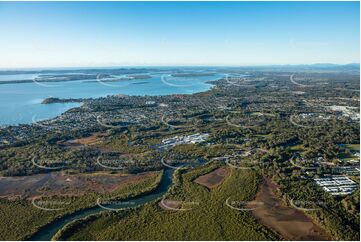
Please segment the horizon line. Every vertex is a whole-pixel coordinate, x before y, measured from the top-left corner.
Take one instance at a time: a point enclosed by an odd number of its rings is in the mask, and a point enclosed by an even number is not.
[[[350,62],[348,63],[315,63],[307,64],[303,63],[295,64],[255,64],[233,65],[221,65],[223,64],[215,65],[211,65],[189,64],[184,64],[164,65],[158,64],[151,65],[153,64],[135,65],[107,65],[101,66],[103,65],[85,66],[53,66],[21,67],[0,67],[0,71],[13,70],[37,69],[59,69],[63,68],[66,69],[70,68],[74,69],[75,68],[85,69],[114,68],[144,68],[167,67],[261,67],[284,66],[302,66],[325,65],[334,65],[338,66],[355,65],[360,65],[360,62]]]

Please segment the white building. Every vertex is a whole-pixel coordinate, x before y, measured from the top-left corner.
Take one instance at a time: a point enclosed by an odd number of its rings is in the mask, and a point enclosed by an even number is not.
[[[176,145],[185,144],[194,144],[204,142],[209,136],[209,134],[205,133],[197,133],[195,134],[194,134],[186,136],[177,136],[170,138],[164,139],[162,140],[163,146],[162,144],[161,148],[168,148],[172,147]]]
[[[315,181],[317,185],[321,186],[325,191],[330,193],[330,194],[335,196],[340,195],[348,195],[353,193],[357,188],[357,183],[345,176],[330,176],[332,177],[319,178],[315,178],[314,181]]]

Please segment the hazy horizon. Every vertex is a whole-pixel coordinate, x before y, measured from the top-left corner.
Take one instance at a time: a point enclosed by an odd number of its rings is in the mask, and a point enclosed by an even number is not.
[[[259,67],[287,67],[310,66],[341,66],[356,65],[360,65],[360,63],[327,63],[297,64],[275,64],[253,65],[139,65],[105,66],[58,66],[40,67],[42,66],[36,67],[0,67],[0,71],[5,71],[9,70],[10,71],[32,70],[36,71],[37,70],[64,70],[95,69],[101,69],[134,68],[188,68],[186,67],[195,68],[224,68],[222,67],[231,68],[236,68]]]

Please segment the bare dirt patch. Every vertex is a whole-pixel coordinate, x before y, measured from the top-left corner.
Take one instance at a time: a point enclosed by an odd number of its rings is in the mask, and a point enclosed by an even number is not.
[[[87,137],[80,138],[66,141],[65,142],[61,142],[60,144],[70,148],[74,148],[74,149],[83,147],[91,145],[97,144],[104,135],[103,133],[97,132],[96,132]]]
[[[313,221],[302,212],[294,208],[288,207],[282,203],[282,202],[274,193],[277,187],[270,179],[266,178],[263,183],[254,201],[263,205],[257,207],[257,209],[252,210],[252,214],[264,225],[279,234],[284,240],[330,240],[330,238],[322,228],[314,223]]]
[[[56,195],[73,196],[77,196],[85,194],[87,192],[97,192],[101,193],[113,191],[129,183],[135,182],[149,177],[155,175],[155,172],[147,172],[136,174],[118,174],[102,173],[80,174],[65,174],[61,172],[52,172],[45,174],[40,174],[28,176],[16,177],[0,177],[0,197],[11,199],[18,198],[25,198],[30,199],[35,197]]]
[[[227,167],[221,167],[207,174],[200,176],[193,181],[196,182],[196,183],[207,187],[210,188],[214,188],[221,184],[225,178],[229,175],[229,171]]]

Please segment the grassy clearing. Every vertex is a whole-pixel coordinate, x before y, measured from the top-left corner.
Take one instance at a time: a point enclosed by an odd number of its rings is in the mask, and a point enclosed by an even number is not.
[[[303,144],[298,144],[296,145],[290,146],[290,150],[294,152],[298,152],[302,154],[303,154],[306,150]]]
[[[347,150],[343,153],[338,154],[338,158],[342,160],[343,161],[347,161],[345,162],[352,160],[360,158],[352,153],[356,152],[360,152],[360,144],[340,144],[339,146]]]

